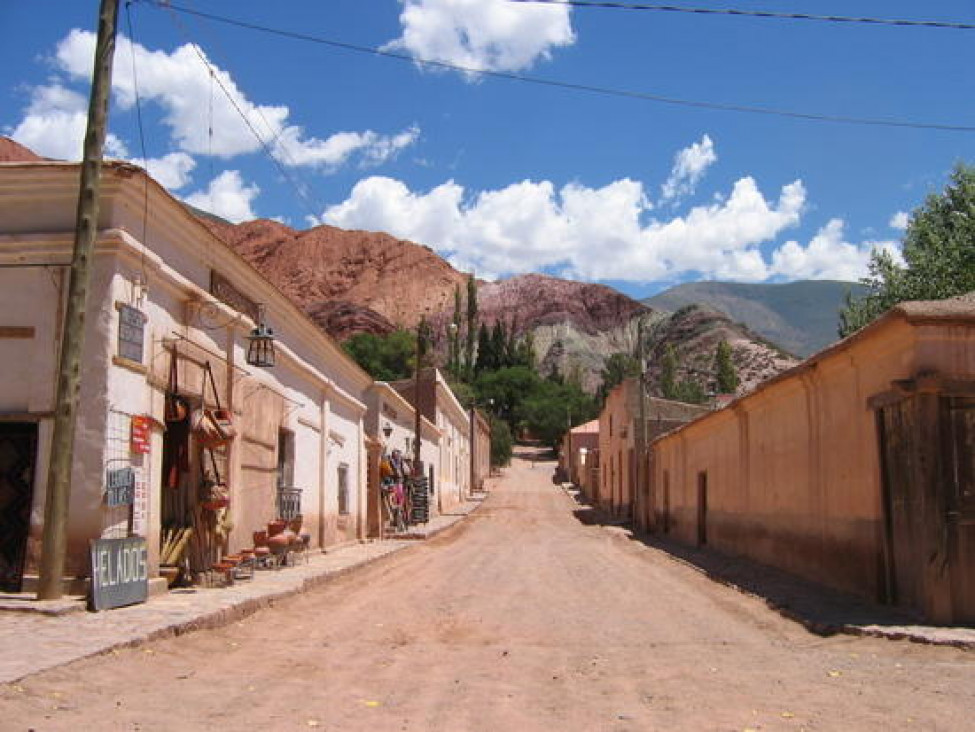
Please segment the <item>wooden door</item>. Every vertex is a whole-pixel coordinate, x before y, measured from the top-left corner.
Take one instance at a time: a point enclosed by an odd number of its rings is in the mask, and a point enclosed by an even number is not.
[[[37,423],[0,423],[0,591],[17,592],[21,590],[29,531],[36,457],[37,437]]]
[[[917,416],[913,398],[879,409],[878,418],[879,441],[881,454],[882,499],[884,510],[885,552],[885,586],[882,599],[890,603],[921,611],[925,607],[923,560],[925,538],[922,529],[924,510],[924,496],[917,465]]]

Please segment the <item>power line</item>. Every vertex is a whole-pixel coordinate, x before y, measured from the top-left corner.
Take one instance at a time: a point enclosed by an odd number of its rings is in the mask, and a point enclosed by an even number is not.
[[[924,122],[900,119],[860,117],[798,111],[794,110],[679,98],[664,95],[569,82],[508,72],[480,69],[442,61],[415,58],[410,55],[343,42],[303,33],[274,28],[175,5],[167,0],[141,0],[150,5],[232,26],[326,46],[352,52],[407,62],[430,68],[443,69],[490,78],[496,78],[605,96],[624,98],[683,107],[781,117],[815,122],[967,133],[975,132],[975,126]]]
[[[809,21],[853,24],[957,30],[975,30],[975,24],[946,21],[918,20],[866,17],[857,17],[784,12],[727,8],[707,8],[662,4],[633,3],[597,0],[507,0],[514,3],[565,5],[581,8],[650,11],[705,15],[717,15],[767,19]]]
[[[310,215],[314,218],[318,215],[303,186],[296,181],[274,153],[271,146],[275,140],[267,143],[241,108],[237,101],[217,74],[198,45],[190,40],[186,31],[174,16],[173,21],[178,30],[193,50],[210,75],[211,81],[215,81],[232,106],[243,121],[248,129],[258,142],[264,153],[271,161],[296,192]],[[181,10],[163,1],[161,2],[151,2],[151,4],[173,11]],[[259,115],[266,125],[270,127],[258,108]],[[190,14],[198,14],[191,11],[186,11]]]

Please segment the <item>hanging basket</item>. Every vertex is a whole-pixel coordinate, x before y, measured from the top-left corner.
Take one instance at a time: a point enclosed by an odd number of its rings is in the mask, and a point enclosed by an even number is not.
[[[199,411],[194,422],[194,434],[197,440],[203,447],[211,449],[225,446],[233,440],[237,433],[233,423],[231,411],[221,406],[218,392],[209,361],[204,366],[203,383],[201,390],[205,402],[206,392],[206,385],[208,381],[211,387],[216,408],[205,408]]]

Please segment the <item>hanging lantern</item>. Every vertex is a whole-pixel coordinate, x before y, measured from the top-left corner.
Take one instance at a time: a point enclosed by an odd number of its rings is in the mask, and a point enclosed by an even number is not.
[[[259,312],[259,321],[256,327],[252,329],[248,337],[249,343],[246,360],[249,365],[258,367],[269,368],[275,366],[274,331],[264,323],[264,308],[260,305]]]

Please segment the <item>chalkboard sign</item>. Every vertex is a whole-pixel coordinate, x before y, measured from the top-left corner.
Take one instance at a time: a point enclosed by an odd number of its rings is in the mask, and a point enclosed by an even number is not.
[[[143,362],[144,336],[146,317],[141,311],[131,306],[122,304],[119,309],[118,355],[122,358],[139,363]]]
[[[140,536],[118,539],[100,539],[91,541],[91,563],[92,569],[90,607],[96,611],[145,602],[148,594],[148,561],[146,540]]]
[[[113,507],[133,504],[135,489],[135,470],[129,467],[118,469],[108,470],[106,476],[105,501],[107,506]]]

